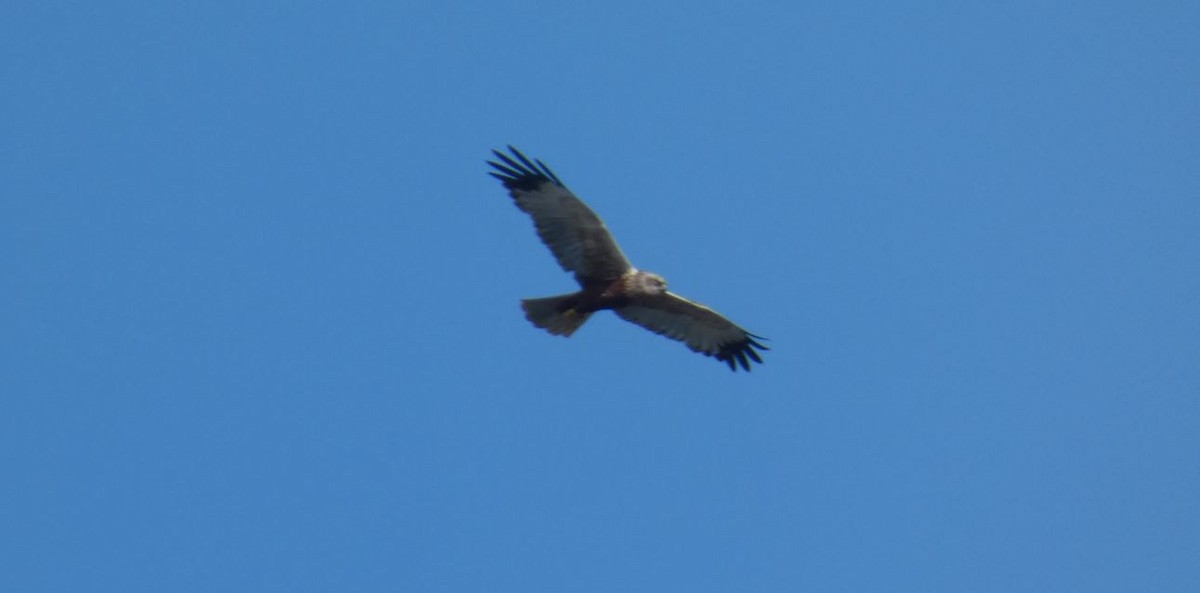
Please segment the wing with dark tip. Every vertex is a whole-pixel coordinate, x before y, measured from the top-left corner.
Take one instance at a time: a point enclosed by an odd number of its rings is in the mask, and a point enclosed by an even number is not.
[[[661,295],[636,297],[632,304],[614,309],[615,313],[624,319],[663,336],[682,342],[694,351],[724,362],[734,371],[739,367],[750,372],[752,362],[763,363],[756,349],[764,351],[769,349],[756,340],[765,339],[748,332],[710,308],[688,300],[673,293],[668,292]]]
[[[511,155],[492,150],[499,161],[487,161],[495,170],[488,173],[503,183],[519,208],[532,217],[539,237],[551,251],[563,269],[574,273],[581,285],[587,281],[613,280],[633,268],[618,246],[601,219],[581,200],[572,193],[550,169],[539,160],[531,160],[510,145]]]

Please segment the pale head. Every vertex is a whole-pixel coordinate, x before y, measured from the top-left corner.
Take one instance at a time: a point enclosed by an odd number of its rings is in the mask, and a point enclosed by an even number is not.
[[[638,270],[634,273],[631,279],[633,281],[630,287],[638,293],[646,295],[659,295],[667,293],[667,281],[661,276],[655,273]]]

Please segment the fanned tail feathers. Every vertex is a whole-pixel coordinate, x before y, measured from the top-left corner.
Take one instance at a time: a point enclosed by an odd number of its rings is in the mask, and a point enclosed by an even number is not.
[[[580,313],[571,307],[571,301],[576,298],[578,294],[569,294],[559,296],[531,299],[525,299],[521,301],[527,319],[534,325],[547,331],[552,334],[568,337],[581,327],[591,315],[591,313]]]

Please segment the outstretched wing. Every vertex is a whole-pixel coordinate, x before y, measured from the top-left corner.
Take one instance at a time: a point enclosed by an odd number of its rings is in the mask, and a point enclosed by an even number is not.
[[[763,363],[756,350],[769,350],[755,339],[765,339],[748,332],[708,307],[690,301],[671,292],[665,294],[636,297],[631,305],[614,309],[615,313],[624,319],[656,333],[684,343],[692,350],[727,363],[732,370],[737,371],[737,364],[749,372],[751,361]]]
[[[493,150],[494,155],[502,162],[487,161],[496,170],[488,173],[501,181],[515,201],[518,207],[532,217],[539,237],[552,252],[563,269],[574,273],[578,282],[616,279],[633,268],[599,217],[583,202],[565,187],[555,174],[539,160],[532,161],[510,145],[512,156]]]

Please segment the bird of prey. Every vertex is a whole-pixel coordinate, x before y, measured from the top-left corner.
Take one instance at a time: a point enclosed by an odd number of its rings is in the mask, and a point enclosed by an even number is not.
[[[752,362],[763,363],[757,350],[768,350],[758,340],[765,339],[748,332],[713,310],[668,291],[666,281],[659,275],[637,269],[629,262],[600,218],[581,200],[540,160],[532,160],[510,145],[511,155],[492,150],[498,161],[487,161],[496,170],[487,172],[500,180],[520,209],[531,216],[541,241],[549,248],[563,269],[573,273],[582,290],[558,296],[521,300],[527,320],[554,335],[570,336],[596,311],[609,309],[624,319],[663,336],[682,342],[691,350],[724,362],[735,372],[739,366],[749,372]]]

